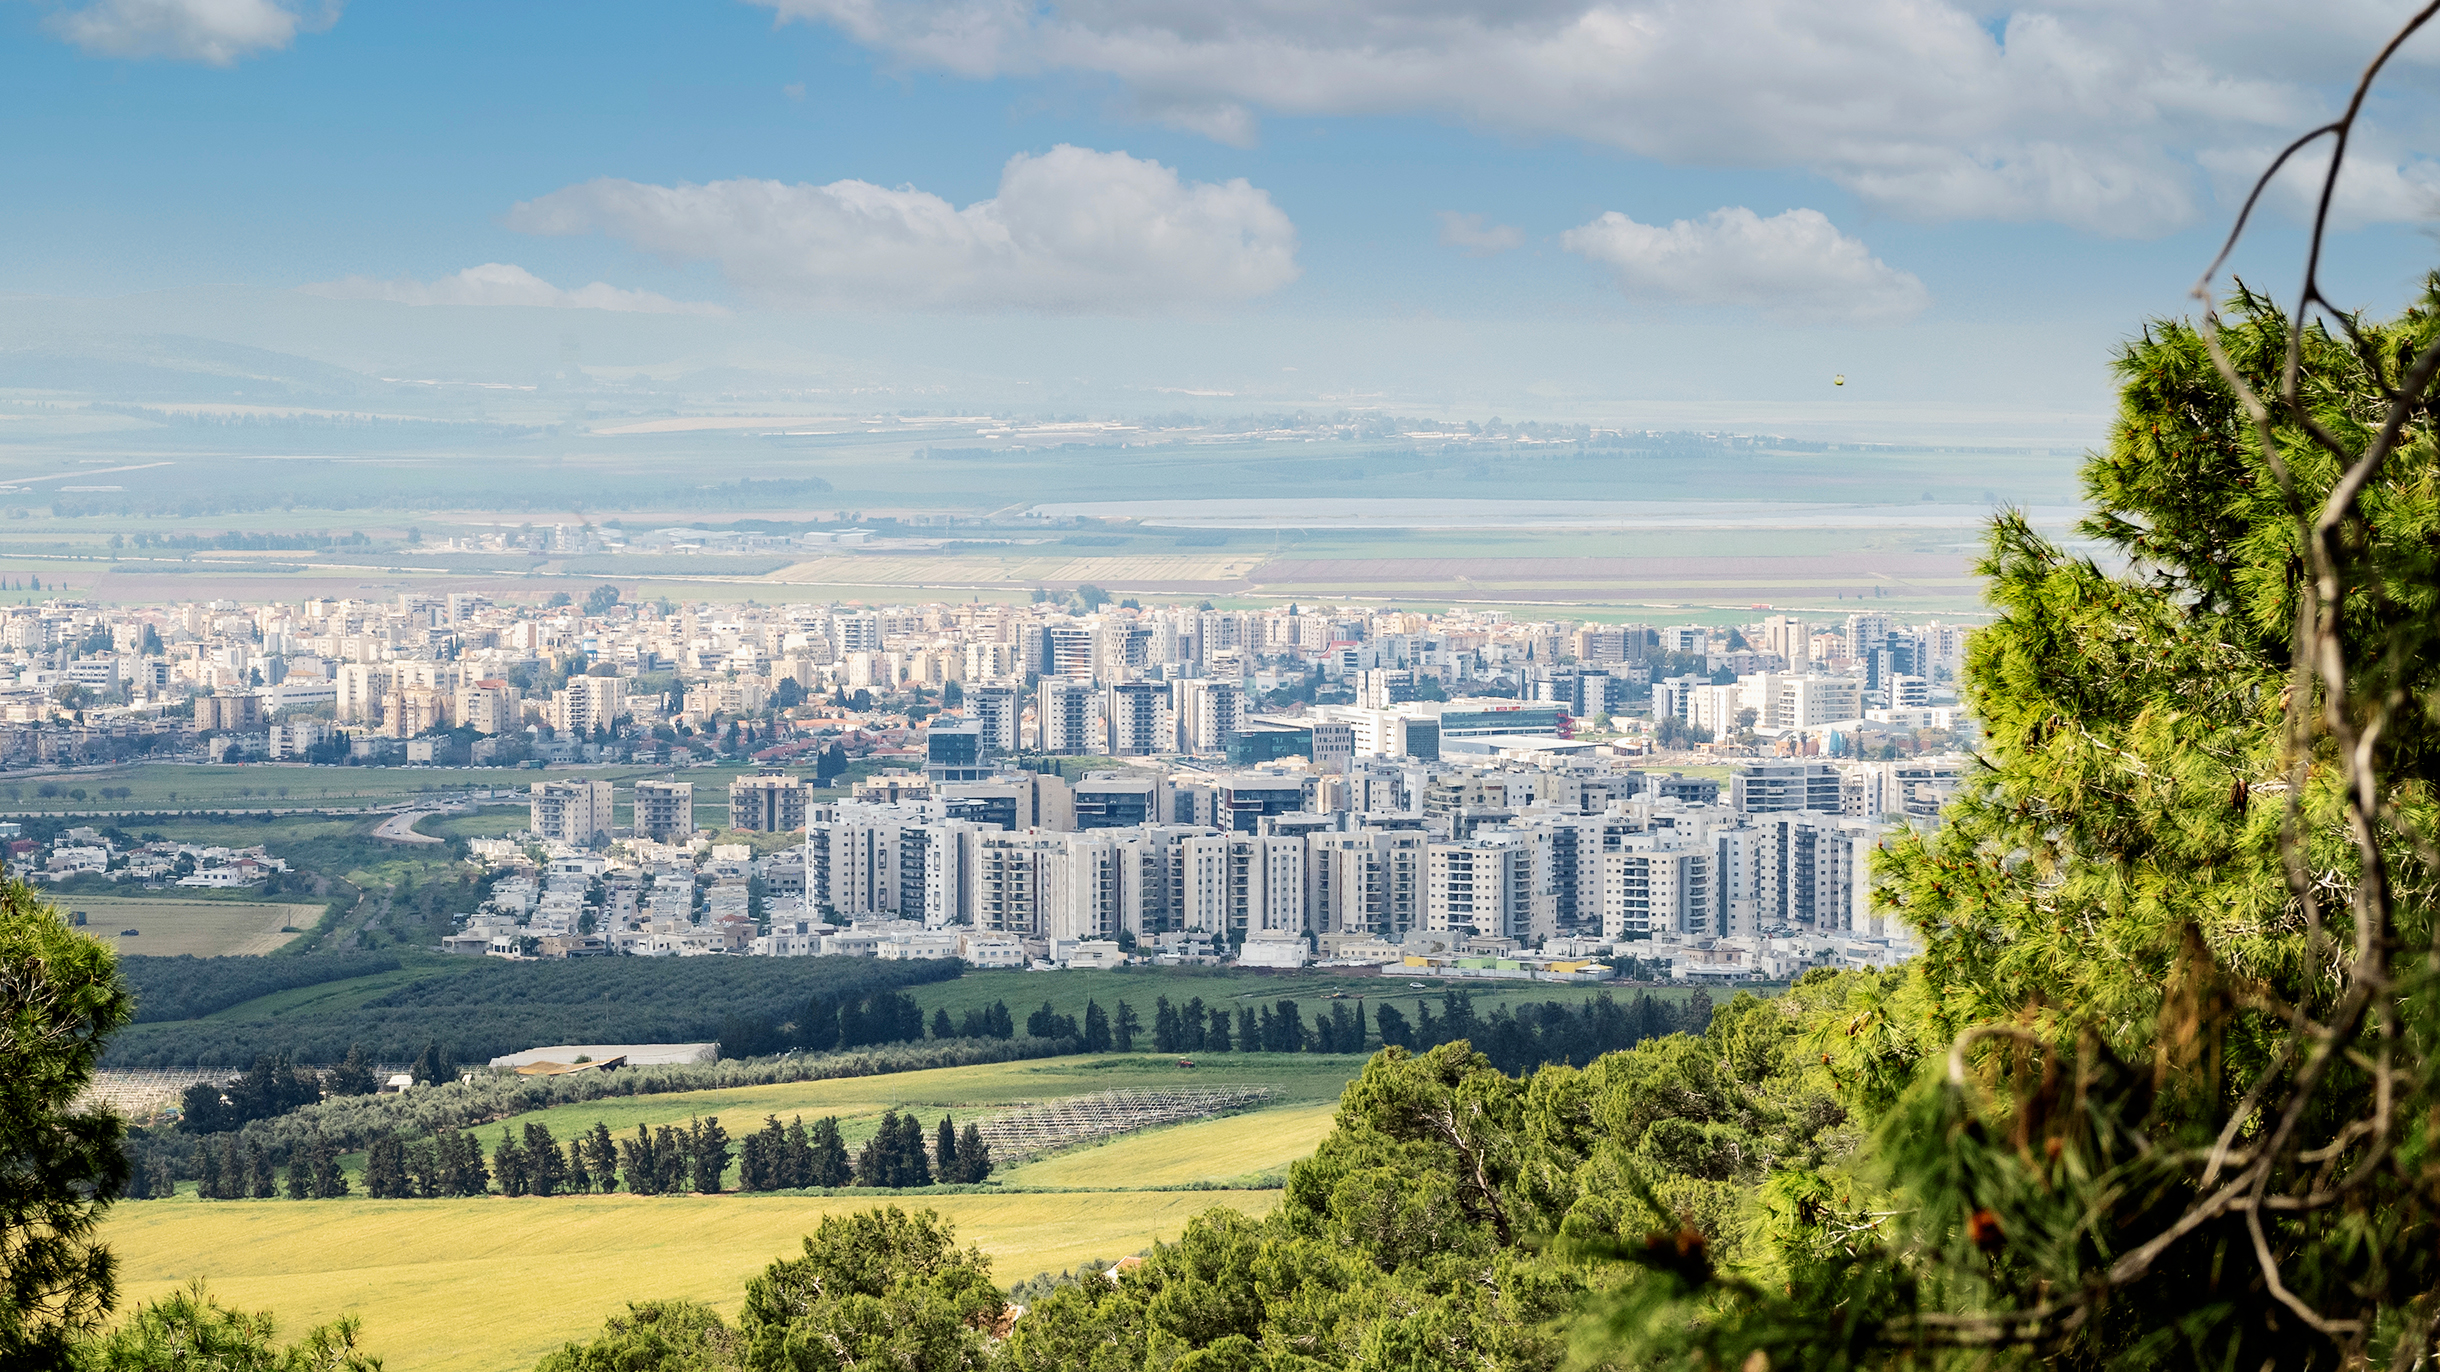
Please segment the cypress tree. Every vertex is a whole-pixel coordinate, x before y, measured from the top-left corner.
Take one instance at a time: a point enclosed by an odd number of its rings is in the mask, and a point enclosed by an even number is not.
[[[656,1194],[681,1194],[687,1189],[691,1155],[689,1141],[672,1126],[664,1125],[655,1130],[653,1142],[653,1158],[656,1168]]]
[[[556,1194],[562,1186],[563,1166],[557,1142],[545,1124],[536,1121],[525,1126],[522,1153],[527,1172],[527,1190],[529,1194],[545,1197]]]
[[[1012,1017],[1003,1001],[995,1001],[990,1012],[990,1036],[1005,1041],[1014,1037],[1014,1025]]]
[[[1142,1026],[1139,1018],[1128,1002],[1121,1000],[1116,1005],[1112,1016],[1111,1035],[1113,1045],[1118,1052],[1131,1052]]]
[[[345,1197],[350,1193],[350,1185],[339,1165],[337,1148],[326,1138],[316,1133],[310,1146],[311,1158],[311,1182],[314,1199],[333,1199]]]
[[[1237,1051],[1251,1053],[1260,1050],[1261,1042],[1256,1011],[1251,1007],[1243,1007],[1237,1012],[1236,1039]]]
[[[786,1190],[811,1186],[814,1167],[813,1150],[800,1115],[793,1118],[785,1133],[775,1168],[778,1186]]]
[[[1153,1033],[1155,1051],[1164,1054],[1173,1054],[1183,1051],[1177,1011],[1165,997],[1157,997]]]
[[[833,1116],[822,1119],[813,1130],[806,1159],[805,1186],[835,1189],[849,1184],[852,1174],[838,1119]]]
[[[250,1145],[247,1150],[252,1182],[251,1195],[258,1199],[270,1199],[276,1197],[278,1189],[276,1168],[268,1147]]]
[[[368,1145],[364,1183],[367,1195],[376,1199],[398,1198],[408,1194],[403,1144],[393,1136],[382,1134]]]
[[[1191,1053],[1204,1051],[1207,1043],[1207,1013],[1200,996],[1189,999],[1181,1012],[1179,1028],[1180,1034],[1179,1051]]]
[[[198,1197],[205,1199],[217,1199],[220,1195],[220,1153],[207,1141],[197,1149],[196,1161],[198,1177]]]
[[[582,1138],[571,1138],[566,1145],[565,1173],[567,1190],[572,1194],[588,1194],[591,1189],[591,1177],[585,1161],[585,1150]]]
[[[724,1175],[731,1157],[729,1137],[715,1116],[706,1118],[690,1130],[690,1160],[693,1172],[693,1190],[703,1194],[719,1194],[723,1191]]]
[[[249,1193],[250,1168],[235,1134],[224,1137],[220,1172],[222,1183],[222,1199],[244,1199]]]
[[[1084,1050],[1089,1053],[1108,1053],[1112,1046],[1112,1036],[1107,1015],[1096,1002],[1088,999],[1084,1017],[1082,1038]]]
[[[1224,1008],[1217,1008],[1211,1011],[1205,1038],[1209,1051],[1216,1053],[1231,1051],[1230,1012]]]
[[[524,1153],[505,1127],[492,1156],[492,1171],[499,1184],[501,1193],[511,1197],[527,1195],[531,1180]]]
[[[654,1161],[652,1140],[647,1126],[639,1125],[634,1140],[619,1140],[621,1167],[627,1191],[637,1195],[657,1194],[659,1171]]]
[[[300,1144],[291,1147],[286,1180],[286,1195],[288,1199],[301,1201],[313,1197],[313,1188],[310,1167],[305,1145]]]
[[[943,1008],[935,1011],[932,1021],[931,1031],[933,1038],[945,1040],[957,1037],[955,1030],[947,1011]]]
[[[939,1179],[946,1184],[966,1181],[957,1149],[957,1134],[951,1116],[944,1114],[937,1127],[934,1154]]]
[[[615,1191],[618,1185],[618,1152],[616,1144],[606,1125],[598,1121],[585,1136],[586,1167],[596,1189],[605,1192]]]

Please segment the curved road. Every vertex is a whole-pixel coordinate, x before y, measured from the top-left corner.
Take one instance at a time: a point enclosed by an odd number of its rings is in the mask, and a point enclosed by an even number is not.
[[[423,818],[446,812],[438,810],[415,810],[394,815],[377,825],[371,835],[376,838],[410,844],[435,845],[443,843],[443,839],[413,831],[412,826]]]

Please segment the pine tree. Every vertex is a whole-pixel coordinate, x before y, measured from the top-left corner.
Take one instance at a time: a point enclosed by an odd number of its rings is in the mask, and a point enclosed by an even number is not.
[[[852,1172],[837,1116],[823,1118],[813,1129],[806,1161],[804,1185],[819,1188],[836,1188],[850,1184]]]
[[[853,1184],[859,1187],[880,1188],[893,1186],[896,1169],[894,1155],[897,1139],[897,1114],[893,1110],[885,1112],[878,1130],[857,1153],[854,1166]]]
[[[992,1037],[1005,1041],[1014,1038],[1014,1026],[1013,1019],[1004,1002],[995,1001],[990,1011],[989,1035]]]
[[[934,1150],[934,1159],[938,1177],[943,1183],[957,1183],[965,1180],[962,1164],[957,1151],[957,1134],[951,1117],[944,1113],[937,1128]]]
[[[1112,1046],[1112,1035],[1107,1015],[1096,1002],[1088,998],[1083,1022],[1082,1041],[1084,1051],[1088,1053],[1108,1053]]]
[[[971,1184],[985,1181],[994,1167],[989,1149],[976,1124],[970,1122],[964,1129],[958,1147],[958,1155],[961,1171],[960,1181]]]
[[[911,1112],[901,1117],[895,1154],[898,1178],[896,1185],[903,1187],[925,1187],[932,1184],[932,1172],[922,1129],[914,1114]]]
[[[942,1008],[935,1011],[931,1025],[932,1038],[945,1040],[957,1037],[954,1026],[946,1009]]]

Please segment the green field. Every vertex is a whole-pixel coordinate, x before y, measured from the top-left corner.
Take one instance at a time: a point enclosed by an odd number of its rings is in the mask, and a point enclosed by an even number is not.
[[[616,1195],[444,1201],[212,1202],[181,1200],[119,1204],[109,1214],[102,1236],[119,1258],[122,1311],[202,1277],[224,1303],[275,1312],[287,1336],[347,1312],[361,1316],[366,1344],[400,1372],[505,1372],[526,1368],[565,1340],[585,1338],[628,1301],[672,1296],[706,1301],[735,1316],[745,1281],[774,1259],[798,1253],[798,1239],[824,1216],[889,1203],[870,1197],[638,1197]],[[960,1239],[985,1248],[1002,1283],[1134,1251],[1177,1235],[1191,1216],[1219,1206],[1259,1215],[1276,1204],[1277,1191],[1158,1191],[1129,1194],[907,1195],[899,1204],[935,1208],[957,1225]]]
[[[159,956],[193,955],[203,957],[265,954],[271,952],[322,917],[323,907],[311,904],[138,898],[92,895],[61,896],[56,903],[62,908],[87,914],[86,933],[122,952]],[[139,931],[135,936],[125,936],[126,929]]]
[[[852,1146],[871,1134],[885,1110],[914,1111],[930,1129],[945,1112],[962,1122],[1026,1105],[1120,1088],[1262,1084],[1279,1089],[1279,1107],[1335,1102],[1366,1059],[1361,1055],[1229,1054],[1199,1058],[1200,1067],[1183,1068],[1171,1057],[1137,1053],[1070,1057],[666,1095],[613,1096],[516,1116],[478,1130],[488,1148],[503,1125],[521,1134],[528,1123],[542,1123],[563,1141],[602,1122],[615,1133],[631,1133],[638,1125],[683,1124],[696,1117],[718,1117],[732,1137],[760,1126],[764,1118],[837,1116]],[[1246,1165],[1176,1180],[1230,1179],[1279,1160],[1259,1156]],[[1039,1185],[1163,1184],[1116,1174],[1109,1182],[1034,1182]]]
[[[139,763],[79,769],[71,773],[14,777],[0,785],[0,811],[17,816],[65,813],[111,815],[183,810],[313,810],[408,804],[437,792],[454,794],[473,789],[524,791],[544,779],[609,780],[615,782],[668,775],[670,769],[629,765],[557,766],[543,769],[310,766],[298,763],[195,764]],[[727,781],[746,768],[729,766],[686,769],[685,777],[719,798],[724,810]],[[102,788],[129,790],[127,797],[102,797]],[[37,793],[47,785],[61,792],[48,797]]]
[[[1338,1108],[1335,1103],[1284,1106],[1145,1131],[1067,1150],[1012,1166],[998,1177],[1009,1187],[1065,1187],[1121,1189],[1234,1182],[1283,1173],[1288,1164],[1311,1153],[1330,1130]]]

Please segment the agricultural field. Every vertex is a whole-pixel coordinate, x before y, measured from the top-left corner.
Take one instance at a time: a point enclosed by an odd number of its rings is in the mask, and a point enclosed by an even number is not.
[[[247,956],[270,953],[322,918],[324,908],[317,904],[135,898],[87,895],[60,898],[61,908],[86,914],[85,932],[121,952],[160,956]]]
[[[520,1134],[528,1123],[542,1123],[561,1140],[590,1129],[596,1121],[623,1135],[640,1125],[685,1124],[692,1118],[717,1117],[732,1137],[760,1126],[765,1118],[838,1116],[851,1148],[872,1135],[884,1111],[915,1112],[929,1131],[944,1112],[963,1123],[1034,1104],[1117,1089],[1251,1084],[1272,1087],[1279,1093],[1264,1117],[1287,1108],[1335,1102],[1366,1060],[1364,1055],[1228,1054],[1199,1059],[1197,1068],[1180,1067],[1172,1057],[1137,1053],[1068,1057],[686,1093],[607,1097],[520,1115],[477,1130],[488,1147],[503,1124]],[[1275,1160],[1258,1156],[1246,1165],[1178,1180],[1223,1180],[1268,1166]],[[1168,1185],[1118,1177],[1105,1183],[1035,1182],[1041,1185]],[[1159,1129],[1134,1138],[1173,1132]]]
[[[824,1216],[892,1202],[870,1196],[638,1197],[614,1194],[542,1199],[496,1197],[448,1201],[156,1201],[113,1206],[101,1234],[120,1262],[121,1309],[164,1296],[199,1277],[229,1305],[274,1311],[285,1335],[350,1312],[363,1319],[365,1341],[393,1367],[421,1372],[521,1372],[564,1341],[586,1338],[629,1301],[673,1297],[707,1301],[734,1317],[746,1282],[772,1260],[799,1252],[799,1238]],[[910,1194],[895,1203],[936,1209],[993,1258],[995,1276],[1005,1284],[1091,1259],[1135,1252],[1177,1235],[1191,1216],[1219,1206],[1257,1215],[1276,1205],[1277,1191],[1147,1191],[1130,1194]]]
[[[1249,1184],[1282,1176],[1288,1164],[1311,1153],[1331,1129],[1337,1107],[1334,1103],[1281,1106],[1138,1132],[1017,1163],[998,1176],[1003,1185],[1013,1188],[1077,1188],[1122,1190],[1130,1188],[1232,1183]]]

